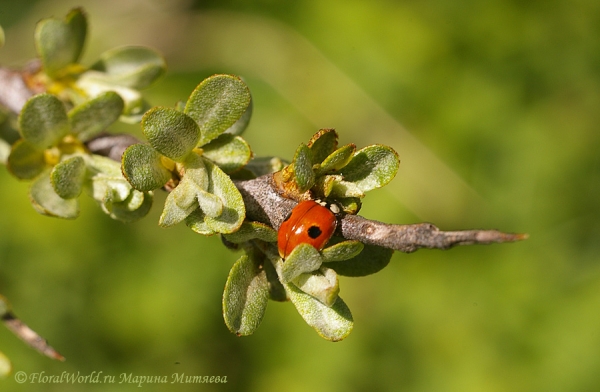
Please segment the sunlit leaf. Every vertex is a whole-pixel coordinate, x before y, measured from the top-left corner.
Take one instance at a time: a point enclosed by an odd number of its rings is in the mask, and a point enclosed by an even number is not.
[[[223,134],[202,147],[204,157],[209,159],[220,167],[225,173],[232,173],[246,165],[252,156],[252,153],[250,147],[246,141],[240,137],[229,134]]]
[[[321,164],[319,168],[319,173],[324,173],[335,170],[339,170],[348,164],[352,158],[357,146],[353,144],[348,144],[336,150],[324,159]]]
[[[136,189],[142,191],[149,191],[163,187],[171,177],[171,172],[162,164],[161,155],[149,145],[141,144],[134,144],[126,149],[122,158],[122,170],[123,174],[129,183]]]
[[[310,151],[306,145],[301,144],[295,154],[293,162],[293,168],[294,176],[300,192],[304,192],[312,187],[315,181],[315,176],[310,157]]]
[[[99,61],[94,64],[91,68],[106,74],[109,81],[117,85],[137,89],[142,89],[149,86],[165,72],[166,66],[164,58],[157,52],[152,49],[146,47],[130,46],[125,46],[112,49],[101,54]]]
[[[214,139],[224,132],[238,121],[246,111],[250,103],[251,99],[249,90],[245,83],[238,77],[230,75],[215,75],[206,79],[197,86],[188,99],[185,109],[185,113],[194,119],[200,127],[201,133],[201,138],[198,144],[201,146]]]
[[[277,242],[277,231],[265,224],[258,222],[252,222],[244,221],[238,230],[230,234],[225,234],[224,237],[229,241],[233,243],[240,243],[252,240],[257,239],[267,242]]]
[[[302,243],[295,247],[287,257],[283,263],[281,270],[281,278],[284,283],[289,282],[296,278],[303,273],[308,273],[319,269],[323,260],[318,250],[311,245]]]
[[[46,167],[44,156],[44,152],[22,139],[15,142],[7,159],[7,165],[10,172],[18,178],[23,179],[33,179],[43,171]]]
[[[346,260],[356,257],[364,248],[364,244],[359,241],[353,240],[346,240],[330,246],[322,250],[321,253],[323,257],[323,262],[329,263],[330,262]]]
[[[362,192],[366,192],[383,186],[390,182],[394,177],[398,170],[400,162],[397,154],[394,150],[387,146],[379,145],[370,145],[356,152],[351,161],[340,171],[346,181],[355,183]]]
[[[313,164],[319,164],[332,153],[336,150],[338,143],[338,137],[337,132],[333,129],[321,129],[314,135],[308,143],[308,146],[310,150],[310,159]]]
[[[239,120],[235,122],[232,126],[228,128],[225,132],[226,133],[234,135],[241,135],[245,130],[248,126],[252,115],[253,109],[253,100],[251,99],[249,104],[246,110]]]
[[[118,119],[124,108],[124,103],[121,97],[113,91],[108,91],[73,108],[68,114],[71,125],[72,133],[76,134],[80,140],[85,141],[104,130]]]
[[[234,265],[231,270],[228,277],[223,295],[223,314],[226,324],[230,331],[240,336],[244,336],[251,335],[258,327],[262,319],[266,309],[269,297],[269,293],[268,284],[265,271],[261,268],[259,264],[250,257],[243,255]]]
[[[79,205],[77,199],[63,199],[55,192],[50,179],[50,172],[46,171],[39,176],[32,184],[30,191],[30,195],[33,207],[39,213],[45,215],[68,219],[73,219],[77,217],[79,213]]]
[[[56,96],[49,94],[39,94],[29,99],[24,106],[19,117],[19,126],[22,137],[28,142],[39,149],[46,149],[56,144],[65,136],[69,133],[70,129],[67,114],[63,104]]]
[[[52,77],[60,76],[60,72],[70,65],[76,63],[81,55],[84,45],[87,32],[87,20],[85,15],[81,9],[74,9],[68,14],[64,20],[52,18],[44,19],[37,24],[35,31],[35,42],[37,51],[41,59],[45,72]]]
[[[333,269],[321,267],[319,270],[311,273],[304,273],[292,280],[292,283],[304,292],[312,296],[327,306],[331,306],[337,301],[339,290],[339,283],[337,275]]]
[[[203,160],[206,166],[210,177],[210,183],[208,192],[218,196],[223,202],[223,211],[218,217],[206,217],[206,222],[209,227],[215,231],[221,233],[231,233],[237,230],[241,225],[245,217],[245,205],[240,193],[230,178],[217,166],[208,160]]]
[[[344,302],[339,296],[331,307],[327,306],[312,296],[304,292],[291,282],[284,285],[290,299],[308,325],[314,328],[321,337],[331,341],[338,341],[342,340],[349,335],[353,327],[353,319],[350,311]]]
[[[144,134],[152,146],[163,155],[176,161],[182,160],[195,148],[197,143],[200,138],[200,130],[195,122],[191,117],[172,108],[157,107],[148,111],[144,116],[141,124]]]
[[[86,172],[86,165],[84,159],[80,156],[74,156],[58,163],[52,170],[50,178],[55,191],[62,199],[71,199],[77,197],[81,192]]]

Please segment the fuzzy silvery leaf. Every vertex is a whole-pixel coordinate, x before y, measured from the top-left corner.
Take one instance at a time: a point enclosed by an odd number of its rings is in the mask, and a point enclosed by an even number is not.
[[[140,191],[149,191],[160,188],[166,184],[171,177],[171,173],[162,163],[162,158],[160,154],[150,146],[145,144],[134,144],[127,148],[123,154],[122,159],[122,172],[125,177],[132,187]]]
[[[210,179],[209,186],[207,191],[219,197],[223,202],[223,213],[216,217],[212,217],[206,216],[206,222],[208,226],[216,232],[225,234],[235,232],[241,225],[245,217],[245,205],[240,193],[230,178],[219,167],[208,160],[204,160]]]
[[[329,246],[321,251],[323,258],[323,262],[326,263],[337,261],[341,261],[351,259],[355,257],[360,253],[361,253],[365,245],[359,241],[353,240],[346,240],[333,245]]]
[[[202,147],[204,157],[209,159],[220,167],[224,172],[229,174],[238,170],[248,163],[252,156],[252,152],[247,142],[239,136],[235,136],[227,133],[221,135]]]
[[[41,59],[44,70],[51,77],[58,77],[69,66],[76,63],[80,57],[84,47],[87,30],[87,20],[85,15],[81,9],[74,9],[68,14],[64,20],[52,18],[44,19],[37,24],[35,31],[35,43],[38,54]]]
[[[247,255],[243,255],[234,265],[231,270],[228,277],[223,295],[223,314],[226,324],[230,331],[240,336],[244,336],[251,335],[258,327],[262,319],[266,309],[269,297],[269,292],[268,283],[265,272],[255,260]]]
[[[166,68],[166,64],[164,58],[157,52],[152,49],[146,47],[132,46],[125,46],[112,49],[101,54],[100,59],[90,68],[108,75],[106,79],[113,84],[139,90],[149,86],[165,72]]]
[[[60,162],[52,169],[50,177],[51,179],[52,185],[57,195],[64,199],[71,199],[79,196],[82,190],[83,184],[86,174],[86,165],[84,159],[80,156],[74,156]]]
[[[191,117],[172,108],[157,107],[148,111],[143,117],[141,125],[144,134],[153,148],[165,156],[175,161],[182,161],[195,147],[201,136],[200,130],[197,124]]]
[[[16,142],[12,147],[10,154],[7,159],[7,166],[11,173],[20,179],[32,179],[39,175],[46,167],[44,152],[26,141],[21,139]]]
[[[321,255],[317,249],[308,244],[301,243],[293,249],[282,264],[281,271],[281,278],[282,282],[289,282],[304,273],[308,273],[319,269],[323,260]]]
[[[312,167],[312,163],[310,157],[310,149],[305,145],[301,143],[295,154],[293,161],[293,170],[295,181],[298,186],[300,194],[301,193],[305,192],[313,186],[315,182],[315,174]]]
[[[124,103],[121,97],[113,91],[108,91],[73,108],[68,114],[71,126],[71,130],[73,134],[77,135],[80,140],[84,141],[96,135],[118,120],[124,108]]]
[[[233,243],[240,243],[256,239],[268,242],[277,242],[277,231],[265,224],[260,222],[252,222],[244,221],[238,230],[233,233],[223,235],[227,240]]]
[[[46,149],[57,144],[60,140],[70,132],[70,127],[66,111],[64,105],[58,98],[53,95],[44,93],[35,96],[29,99],[24,106],[19,117],[19,127],[22,137],[29,143],[39,149]]]
[[[348,164],[352,158],[357,147],[353,144],[348,144],[336,150],[328,156],[323,160],[319,167],[319,173],[326,173],[330,171],[337,170],[341,169]]]
[[[39,213],[45,215],[68,219],[75,219],[79,213],[79,205],[77,199],[63,199],[55,192],[50,179],[50,171],[46,171],[39,176],[32,184],[30,191],[31,202],[35,210]]]
[[[244,82],[238,77],[230,75],[214,75],[201,82],[191,94],[186,104],[185,113],[194,119],[199,126],[201,131],[201,138],[198,145],[202,146],[220,135],[232,126],[244,115],[251,101],[251,96],[248,88]]]
[[[299,289],[315,298],[325,305],[330,307],[336,302],[339,292],[339,283],[337,275],[334,270],[323,267],[322,266],[318,271],[302,274],[293,280],[291,282],[299,288]]]
[[[302,291],[294,283],[287,283],[284,286],[290,299],[307,324],[314,328],[321,337],[331,341],[338,341],[342,340],[349,335],[353,327],[353,319],[349,309],[343,300],[339,296],[331,307],[325,305],[314,297]]]
[[[383,186],[390,182],[394,177],[398,170],[400,162],[397,154],[394,150],[387,146],[379,145],[370,145],[356,152],[351,161],[339,172],[344,176],[344,180],[355,184],[363,193]]]
[[[308,146],[310,150],[310,156],[312,164],[319,164],[337,149],[338,142],[338,137],[337,132],[333,129],[321,129],[314,135],[308,143]]]

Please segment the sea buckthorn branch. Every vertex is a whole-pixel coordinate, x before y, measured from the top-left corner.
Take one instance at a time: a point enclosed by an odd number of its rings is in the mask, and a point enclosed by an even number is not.
[[[361,216],[348,214],[339,219],[338,232],[342,237],[348,240],[357,240],[366,244],[374,245],[407,253],[413,252],[421,248],[440,249],[448,249],[457,245],[469,245],[498,243],[519,241],[527,238],[527,235],[506,233],[495,230],[442,231],[431,223],[423,223],[403,225],[399,224],[388,224],[365,218]],[[276,186],[272,175],[265,175],[252,180],[240,181],[234,181],[240,191],[246,205],[247,217],[268,224],[277,229],[296,204],[295,201],[282,196]]]

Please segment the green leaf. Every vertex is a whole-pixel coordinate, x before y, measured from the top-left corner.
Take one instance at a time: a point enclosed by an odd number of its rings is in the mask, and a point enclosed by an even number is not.
[[[349,335],[353,327],[353,319],[350,311],[342,299],[338,297],[333,306],[329,307],[324,304],[312,296],[302,291],[292,283],[286,283],[285,287],[290,299],[308,325],[314,328],[321,337],[331,341],[338,341],[342,340]]]
[[[203,235],[207,236],[216,234],[217,232],[213,229],[207,224],[205,215],[200,208],[197,208],[185,218],[186,225],[192,230],[197,233]]]
[[[96,98],[86,101],[72,109],[68,114],[71,126],[72,133],[78,135],[78,138],[83,141],[87,140],[104,130],[118,119],[124,108],[124,101],[118,94],[113,91],[108,91],[97,96]]]
[[[363,250],[356,256],[350,259],[340,261],[326,262],[326,266],[335,270],[340,275],[345,276],[356,277],[369,275],[378,272],[387,266],[389,263],[393,254],[393,250],[372,245],[365,244]]]
[[[157,52],[147,47],[128,46],[124,47],[120,47],[104,52],[100,57],[99,61],[94,64],[91,69],[105,73],[107,76],[107,80],[116,85],[136,89],[142,89],[147,87],[165,73],[166,69],[166,64],[164,58]]]
[[[202,158],[196,154],[189,154],[184,162],[185,172],[180,182],[167,198],[167,201],[159,222],[160,226],[167,227],[179,223],[200,206],[202,210],[203,216],[210,216],[215,217],[221,214],[223,210],[223,201],[217,196],[206,192],[209,186],[210,178],[206,167]]]
[[[39,94],[29,99],[24,106],[19,117],[19,126],[22,137],[28,142],[39,149],[46,149],[57,144],[61,139],[69,133],[70,129],[67,114],[63,103],[53,95],[49,94]]]
[[[53,187],[58,196],[64,199],[71,199],[79,196],[81,192],[86,172],[86,165],[84,159],[80,156],[74,156],[58,163],[52,170],[50,176]]]
[[[152,205],[153,197],[151,193],[145,193],[134,190],[133,189],[125,200],[119,202],[115,202],[110,198],[106,198],[101,205],[103,210],[113,219],[128,223],[136,221],[147,215]]]
[[[132,187],[140,191],[150,191],[164,186],[171,177],[171,173],[162,163],[162,158],[160,154],[150,146],[143,144],[134,144],[127,148],[123,154],[122,161],[122,170],[123,174]]]
[[[295,247],[282,264],[281,273],[281,279],[283,283],[290,282],[302,274],[312,272],[318,270],[321,266],[323,260],[321,255],[317,249],[310,245],[302,243]]]
[[[268,242],[277,242],[277,231],[265,224],[258,222],[254,222],[244,221],[238,230],[230,234],[224,234],[225,239],[233,243],[241,243],[256,239]]]
[[[50,77],[56,77],[70,65],[76,63],[80,57],[83,49],[87,32],[87,20],[85,15],[81,9],[78,8],[73,10],[66,16],[65,20],[61,20],[53,18],[45,19],[38,23],[35,30],[35,39],[36,49],[42,61],[44,70]]]
[[[195,194],[193,194],[193,198],[187,199],[190,194],[189,192],[185,192],[189,189],[186,187],[181,187],[181,182],[166,198],[164,207],[161,215],[159,219],[159,225],[163,227],[170,227],[185,220],[192,212],[198,208],[198,203],[197,205]]]
[[[225,172],[229,174],[234,172],[245,166],[252,157],[252,153],[250,147],[245,140],[240,137],[229,134],[223,134],[202,147],[204,157],[209,159],[216,164]]]
[[[326,158],[336,150],[338,143],[338,137],[337,132],[333,129],[321,129],[312,137],[308,144],[310,151],[311,162],[314,164],[320,164]]]
[[[334,198],[362,198],[365,196],[362,190],[357,183],[341,180],[335,179],[331,184],[328,195]]]
[[[177,161],[183,160],[195,147],[200,137],[200,131],[197,125],[191,117],[172,108],[157,107],[148,111],[143,117],[141,125],[144,134],[155,149],[163,155]]]
[[[300,193],[305,192],[313,186],[315,182],[315,176],[310,158],[310,149],[305,145],[301,143],[295,154],[293,161],[293,169],[296,183],[297,183]]]
[[[246,110],[239,120],[235,122],[232,126],[228,128],[225,132],[226,133],[238,136],[244,132],[248,126],[252,115],[253,109],[253,100],[251,99],[249,104]]]
[[[77,80],[76,87],[84,91],[89,97],[95,97],[105,92],[112,91],[117,92],[124,102],[124,106],[120,120],[129,123],[139,123],[143,115],[151,107],[143,98],[141,93],[137,90],[127,87],[121,86],[112,81],[108,75],[98,71],[90,70],[81,74]]]
[[[45,215],[68,219],[75,219],[79,213],[79,205],[77,199],[64,199],[57,195],[51,183],[49,171],[46,171],[33,182],[30,191],[30,196],[33,207],[39,213]]]
[[[223,210],[223,203],[220,197],[208,192],[204,191],[199,191],[197,194],[198,203],[201,209],[206,216],[213,219],[218,218],[222,214]]]
[[[347,260],[355,257],[364,249],[364,244],[359,241],[353,240],[347,240],[328,247],[321,251],[323,258],[324,263]]]
[[[249,90],[245,83],[238,77],[230,75],[215,75],[206,79],[197,86],[188,99],[184,112],[194,119],[200,127],[201,133],[201,138],[198,145],[202,146],[214,139],[224,132],[238,121],[246,111],[250,103],[251,99]]]
[[[208,170],[205,164],[205,159],[201,158],[198,154],[189,154],[186,158],[184,162],[184,179],[191,181],[196,185],[198,189],[204,191],[208,189],[210,181]]]
[[[250,335],[257,329],[261,322],[266,309],[269,297],[269,292],[268,283],[265,272],[256,261],[244,254],[233,266],[228,277],[223,295],[223,314],[226,324],[230,331],[240,336],[245,336]]]
[[[219,197],[223,202],[223,212],[217,217],[212,217],[206,216],[206,222],[209,227],[216,232],[225,234],[235,232],[241,225],[245,217],[245,205],[240,193],[230,178],[217,166],[208,160],[203,160],[208,171],[210,180],[209,187],[207,191]]]
[[[383,186],[390,182],[394,177],[398,170],[400,162],[397,154],[394,150],[387,146],[379,145],[371,145],[360,150],[354,155],[352,159],[341,171],[345,181],[354,182],[363,193]]]
[[[337,300],[339,292],[339,283],[337,275],[333,269],[322,267],[318,270],[311,273],[305,273],[292,280],[292,283],[304,292],[312,296],[328,307],[331,307]]]
[[[352,158],[357,146],[353,144],[348,144],[336,150],[324,159],[321,164],[318,171],[319,174],[323,174],[331,171],[338,170],[342,168],[348,164]]]
[[[43,151],[37,148],[24,140],[20,139],[13,146],[7,160],[7,166],[11,173],[20,179],[33,179],[45,169],[46,165]]]

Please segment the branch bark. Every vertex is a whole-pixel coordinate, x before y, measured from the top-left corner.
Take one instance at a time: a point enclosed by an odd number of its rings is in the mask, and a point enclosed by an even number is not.
[[[519,241],[527,238],[527,234],[517,234],[505,233],[495,230],[440,231],[435,225],[428,223],[422,223],[406,225],[388,224],[372,220],[356,215],[346,215],[339,218],[338,223],[337,233],[346,239],[360,241],[364,243],[383,247],[407,253],[413,252],[421,248],[448,249],[457,245],[487,244]],[[282,197],[278,192],[271,175],[266,175],[253,180],[235,182],[243,197],[246,205],[248,218],[268,224],[277,229],[296,204],[295,201]]]

